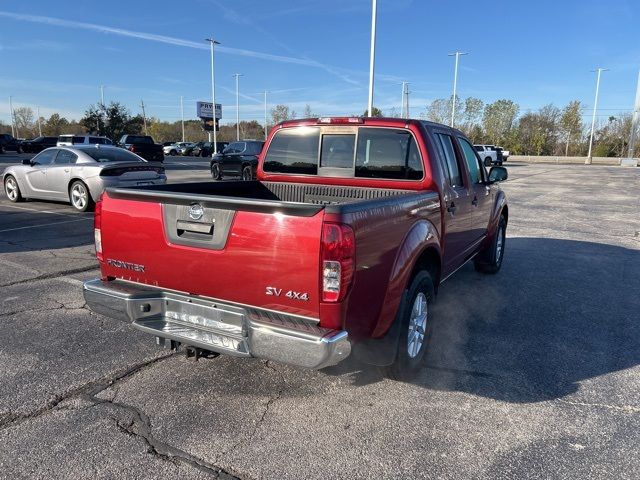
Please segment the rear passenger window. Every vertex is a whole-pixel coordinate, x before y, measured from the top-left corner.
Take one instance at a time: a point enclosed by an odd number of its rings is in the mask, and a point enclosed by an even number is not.
[[[436,134],[436,146],[442,157],[445,162],[445,172],[447,175],[450,185],[454,187],[458,187],[463,186],[462,183],[459,166],[457,160],[452,137],[445,134]]]
[[[59,150],[59,151],[55,159],[55,164],[75,164],[77,159],[77,155],[70,151],[66,150]]]
[[[316,127],[301,127],[297,128],[285,128],[276,133],[271,142],[267,151],[263,166],[264,172],[303,174],[308,174],[313,175],[317,174],[318,152],[320,129]]]
[[[383,128],[359,128],[358,141],[356,150],[355,177],[419,180],[423,178],[423,170],[421,157],[413,136],[406,130]]]

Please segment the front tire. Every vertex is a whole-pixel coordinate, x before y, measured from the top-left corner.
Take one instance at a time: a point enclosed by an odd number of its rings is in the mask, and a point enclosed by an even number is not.
[[[409,288],[405,293],[396,320],[401,322],[400,335],[398,343],[396,357],[393,364],[385,368],[384,374],[390,378],[403,381],[412,379],[419,372],[423,365],[424,356],[430,339],[433,312],[431,308],[435,297],[434,284],[429,272],[423,270],[417,273],[414,277]]]
[[[19,187],[16,180],[12,175],[8,175],[5,180],[5,193],[7,197],[11,202],[15,203],[23,201],[24,199],[21,194]]]
[[[504,215],[501,215],[498,224],[496,231],[489,246],[478,254],[474,259],[474,266],[476,271],[487,274],[496,274],[501,268],[506,242],[506,228],[507,224]]]
[[[245,181],[250,181],[253,179],[253,175],[251,166],[245,166],[242,171],[242,180]]]
[[[221,180],[222,176],[220,168],[219,163],[215,162],[211,164],[211,174],[213,179],[216,180]]]
[[[176,150],[171,150],[169,153],[170,156],[176,156],[177,154]]]
[[[88,187],[81,181],[74,181],[71,185],[69,191],[69,195],[71,204],[77,211],[81,212],[85,212],[90,211],[93,207],[93,201],[90,194]]]

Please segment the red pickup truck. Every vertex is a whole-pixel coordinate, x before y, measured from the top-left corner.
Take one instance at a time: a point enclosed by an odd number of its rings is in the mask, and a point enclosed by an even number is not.
[[[102,278],[84,283],[85,300],[93,311],[132,322],[134,327],[155,336],[159,344],[168,347],[269,359],[309,368],[320,368],[336,364],[351,354],[369,363],[387,367],[390,376],[401,377],[415,373],[426,350],[433,312],[430,306],[441,283],[472,258],[478,271],[497,273],[503,260],[508,212],[505,196],[496,183],[507,178],[506,169],[494,166],[488,174],[470,141],[459,131],[443,125],[415,120],[341,117],[287,121],[273,128],[258,161],[257,181],[210,182],[107,189],[95,210],[95,240]]]

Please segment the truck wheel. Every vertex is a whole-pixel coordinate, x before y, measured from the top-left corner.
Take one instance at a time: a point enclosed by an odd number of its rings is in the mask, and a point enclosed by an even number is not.
[[[12,175],[8,175],[5,180],[5,193],[9,200],[14,203],[23,201],[23,198],[16,180]]]
[[[213,179],[216,180],[220,180],[222,176],[221,173],[219,163],[216,162],[211,164],[211,174]]]
[[[411,380],[420,370],[431,334],[432,316],[431,306],[434,299],[434,283],[428,271],[420,271],[413,279],[409,288],[405,293],[396,320],[401,322],[400,335],[395,361],[391,366],[385,368],[385,373],[387,377],[397,380]]]
[[[478,254],[474,259],[474,267],[479,272],[487,274],[495,274],[500,270],[503,259],[506,242],[506,222],[505,217],[501,215],[495,234],[489,246]]]
[[[242,180],[245,181],[250,181],[254,178],[253,177],[251,166],[245,166],[242,171]]]
[[[93,202],[91,195],[87,186],[81,181],[74,181],[71,185],[69,191],[70,202],[75,209],[80,212],[85,212],[91,210],[93,206]]]

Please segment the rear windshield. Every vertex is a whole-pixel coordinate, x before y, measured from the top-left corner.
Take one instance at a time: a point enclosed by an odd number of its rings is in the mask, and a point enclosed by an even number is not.
[[[263,167],[265,172],[302,174],[313,175],[318,174],[318,168],[340,169],[339,176],[351,176],[369,178],[418,180],[423,177],[422,159],[412,134],[405,129],[364,127],[359,128],[357,136],[350,133],[346,134],[329,133],[321,134],[320,127],[298,127],[280,130],[273,138],[266,155]]]
[[[144,160],[138,156],[126,150],[118,148],[101,149],[99,148],[82,149],[83,152],[99,162],[144,162]]]
[[[127,144],[128,143],[147,144],[153,144],[153,140],[152,137],[147,136],[143,136],[129,135],[126,139]]]

